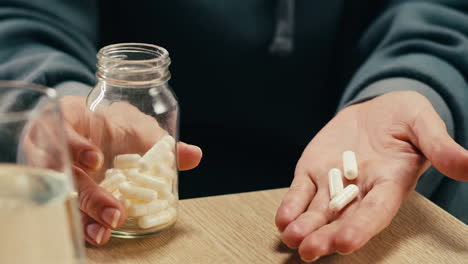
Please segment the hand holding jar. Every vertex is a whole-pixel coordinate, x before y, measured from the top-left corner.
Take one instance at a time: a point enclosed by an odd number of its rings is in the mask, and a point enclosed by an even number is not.
[[[113,194],[97,185],[104,180],[105,174],[113,169],[116,157],[128,154],[136,154],[151,161],[153,157],[150,150],[158,148],[158,143],[162,139],[172,138],[174,142],[166,151],[176,157],[172,165],[167,167],[173,170],[173,180],[166,182],[173,197],[172,206],[176,215],[177,189],[177,169],[186,170],[196,167],[201,160],[201,151],[198,147],[180,142],[176,143],[178,138],[178,107],[177,102],[167,83],[170,77],[168,67],[170,62],[167,51],[157,46],[141,44],[118,44],[105,47],[98,54],[98,83],[87,98],[72,96],[61,98],[61,104],[65,119],[74,166],[74,173],[77,186],[79,204],[82,214],[82,220],[87,241],[94,245],[100,245],[107,242],[114,228],[113,235],[121,237],[138,237],[150,235],[161,230],[161,228],[141,228],[134,217],[127,217],[125,205],[121,201],[122,194],[117,187]],[[124,175],[140,173],[146,177],[158,180],[158,174],[148,169],[144,162],[139,162],[143,165],[122,170]],[[121,183],[124,190],[126,185],[143,188],[126,176],[125,181]],[[138,199],[126,199],[141,207],[146,203],[151,203],[156,201],[142,201]],[[156,192],[156,198],[164,196]],[[158,165],[159,160],[154,160],[154,165]]]

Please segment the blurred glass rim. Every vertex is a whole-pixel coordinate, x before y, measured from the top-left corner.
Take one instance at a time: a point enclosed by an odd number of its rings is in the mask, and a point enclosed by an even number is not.
[[[57,94],[55,90],[51,88],[37,84],[23,81],[14,81],[0,80],[0,96],[2,92],[2,89],[7,88],[12,88],[25,89],[37,92],[42,95],[40,101],[47,99],[48,102],[56,102]],[[6,112],[0,112],[0,123],[24,120],[31,118],[31,116],[38,112],[38,108],[34,106],[34,108],[26,110],[19,111],[15,111],[4,113]]]

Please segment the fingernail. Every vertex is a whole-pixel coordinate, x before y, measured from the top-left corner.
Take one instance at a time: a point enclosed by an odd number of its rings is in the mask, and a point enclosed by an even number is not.
[[[202,150],[199,146],[187,143],[181,142],[184,144],[188,147],[194,148],[201,152]]]
[[[96,223],[92,223],[94,224],[89,224],[86,229],[86,231],[89,237],[90,237],[98,244],[100,244],[102,240],[103,235],[105,230],[105,228],[100,225]]]
[[[91,169],[97,169],[101,167],[102,161],[103,159],[99,153],[95,151],[89,150],[88,150],[81,153],[80,154],[79,158],[79,162],[83,165]]]
[[[301,257],[301,260],[307,263],[310,263],[315,261],[319,259],[320,257],[321,256],[316,256],[316,257],[310,260],[307,260]]]
[[[200,147],[196,145],[190,145],[192,146],[198,150],[199,152],[203,152],[202,151],[201,147]]]
[[[100,244],[104,233],[105,229],[106,228],[102,227],[100,228],[95,240],[97,244]]]
[[[352,253],[353,252],[342,252],[338,251],[336,252],[340,255],[348,255]]]
[[[116,228],[120,218],[121,214],[119,210],[113,208],[107,207],[102,212],[101,216],[102,220],[113,228]]]

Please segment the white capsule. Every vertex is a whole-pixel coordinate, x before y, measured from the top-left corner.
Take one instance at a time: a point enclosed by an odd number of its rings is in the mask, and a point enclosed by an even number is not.
[[[343,169],[345,178],[349,180],[352,180],[358,177],[358,167],[355,154],[353,151],[343,151]]]
[[[123,205],[126,210],[128,210],[132,205],[132,203],[130,199],[127,199],[122,197],[119,199],[120,201]]]
[[[127,171],[127,176],[129,180],[136,184],[144,187],[153,189],[159,191],[163,189],[170,189],[170,187],[165,180],[159,178],[151,177],[139,172],[138,169],[132,169]]]
[[[175,155],[172,151],[168,152],[167,151],[165,158],[164,156],[164,160],[165,164],[169,166],[170,167],[174,167],[175,165],[176,160]]]
[[[120,199],[122,196],[119,190],[120,189],[117,189],[113,191],[112,194],[116,199]]]
[[[329,180],[329,187],[330,197],[333,198],[344,189],[343,188],[342,174],[340,170],[336,168],[332,168],[329,172],[328,174]]]
[[[177,174],[177,172],[174,168],[170,168],[170,167],[163,164],[156,164],[153,169],[152,172],[155,177],[160,177],[165,179],[169,182],[176,178]]]
[[[162,188],[157,190],[159,199],[163,199],[167,200],[171,203],[173,202],[174,198],[175,198],[173,192],[172,194],[173,186],[173,179],[171,178],[165,177],[165,178],[157,176],[156,176],[152,178],[154,178],[160,181],[161,181],[165,182],[166,186],[166,188]]]
[[[115,173],[117,174],[114,174],[105,179],[99,184],[102,188],[111,193],[115,191],[119,186],[122,183],[126,180],[126,178],[123,174],[119,173]]]
[[[133,199],[145,201],[150,201],[154,200],[158,198],[157,192],[151,189],[140,187],[133,185],[127,182],[124,182],[120,184],[119,189],[123,197],[130,199]]]
[[[142,157],[138,154],[123,154],[121,155],[117,155],[114,159],[114,167],[119,169],[123,169],[136,168],[139,166],[139,163],[138,163],[141,158]]]
[[[111,176],[115,174],[121,173],[122,175],[123,171],[122,170],[114,168],[109,168],[111,169],[107,169],[105,173],[105,178],[109,178]]]
[[[162,140],[165,140],[168,144],[169,142],[169,146],[172,148],[175,148],[175,143],[176,143],[174,138],[172,136],[168,135],[162,138]]]
[[[150,149],[149,149],[143,157],[138,161],[140,168],[144,171],[148,171],[152,170],[155,165],[155,164],[162,163],[168,163],[172,162],[170,155],[166,154],[168,153],[172,153],[173,149],[170,145],[166,140],[160,140]]]
[[[174,203],[173,202],[175,198],[170,189],[166,188],[165,188],[158,191],[159,199],[166,200],[170,203]]]
[[[169,208],[156,214],[152,215],[143,216],[138,219],[138,223],[139,227],[145,229],[161,225],[164,225],[174,221],[176,217],[176,210],[173,208]]]
[[[141,204],[135,204],[131,205],[128,209],[128,215],[137,217],[138,216],[153,215],[167,208],[169,204],[168,201],[164,200],[154,200],[149,203]]]
[[[359,187],[353,184],[349,184],[343,191],[338,194],[330,201],[329,205],[329,209],[333,211],[339,211],[342,209],[349,203],[354,199],[356,198],[359,192]]]

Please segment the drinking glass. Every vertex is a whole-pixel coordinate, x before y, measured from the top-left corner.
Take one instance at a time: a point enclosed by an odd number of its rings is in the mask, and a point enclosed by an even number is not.
[[[71,171],[71,164],[63,122],[55,94],[55,90],[34,84],[12,81],[0,81],[0,263],[6,264],[15,263],[67,263],[80,264],[85,263],[84,244],[76,201],[77,194],[74,188]]]

